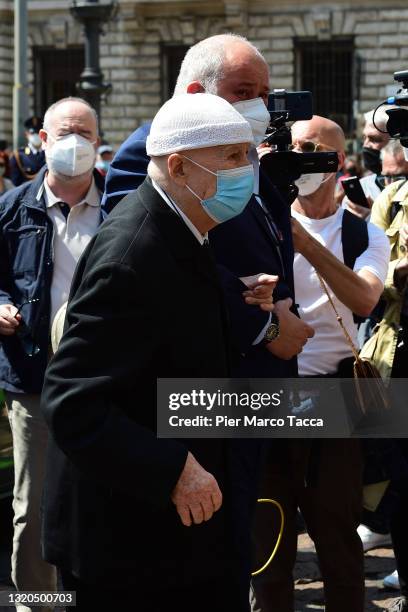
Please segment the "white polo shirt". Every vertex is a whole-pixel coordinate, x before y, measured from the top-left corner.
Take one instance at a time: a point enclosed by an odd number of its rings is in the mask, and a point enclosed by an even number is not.
[[[101,194],[97,188],[94,179],[85,198],[71,208],[67,218],[63,214],[59,205],[62,201],[50,190],[46,177],[37,198],[44,195],[48,215],[54,225],[53,248],[53,275],[51,287],[51,325],[57,312],[63,303],[67,301],[73,276],[78,260],[98,228],[101,220],[101,212],[100,208]]]

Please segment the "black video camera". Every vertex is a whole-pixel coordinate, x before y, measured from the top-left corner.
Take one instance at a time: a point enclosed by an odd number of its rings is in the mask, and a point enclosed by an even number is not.
[[[262,170],[275,185],[288,196],[289,200],[293,201],[297,195],[297,188],[291,184],[303,174],[336,172],[338,167],[338,156],[336,152],[297,153],[289,150],[292,140],[290,128],[286,123],[301,120],[309,120],[313,117],[312,102],[312,94],[308,91],[302,91],[288,92],[283,89],[275,89],[273,93],[269,95],[268,104],[268,110],[270,114],[271,120],[264,142],[272,147],[272,151],[262,156],[260,160],[260,166]]]
[[[399,139],[403,147],[408,147],[408,110],[403,108],[394,108],[385,111],[389,118],[386,127],[387,131],[392,138]],[[402,86],[395,95],[388,98],[384,103],[399,106],[408,106],[408,71],[399,71],[394,73],[394,80],[402,83]]]

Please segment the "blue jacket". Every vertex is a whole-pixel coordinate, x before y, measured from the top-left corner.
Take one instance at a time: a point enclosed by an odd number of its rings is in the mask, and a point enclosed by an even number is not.
[[[6,193],[0,200],[0,304],[11,303],[18,307],[28,300],[40,298],[38,302],[24,306],[21,315],[40,351],[31,357],[27,355],[17,334],[10,336],[0,335],[0,387],[13,392],[37,393],[41,392],[45,370],[47,366],[50,329],[50,294],[53,271],[53,224],[47,214],[43,195],[36,199],[48,168],[44,166],[40,171],[36,179]],[[98,190],[103,191],[103,179],[99,173],[95,171],[94,176]],[[105,211],[101,208],[101,222],[106,215]]]
[[[262,345],[252,346],[252,342],[266,325],[267,319],[261,310],[252,306],[246,306],[237,290],[238,277],[260,273],[279,274],[280,280],[274,292],[274,300],[290,297],[294,300],[293,271],[293,247],[290,222],[290,206],[285,203],[275,188],[266,177],[261,175],[260,180],[260,191],[269,213],[281,231],[280,257],[269,230],[264,213],[253,197],[243,212],[237,217],[214,228],[210,233],[210,242],[214,251],[228,307],[233,339],[241,355],[240,362],[234,369],[234,374],[238,376],[265,377],[291,377],[297,375],[297,360],[284,361],[273,356]],[[149,159],[146,152],[146,140],[151,123],[143,125],[131,134],[118,150],[107,174],[103,199],[104,205],[113,206],[128,193],[138,188],[146,176]]]
[[[12,156],[10,159],[10,179],[16,187],[28,181],[35,179],[37,174],[45,164],[45,155],[44,151],[38,151],[36,154],[31,151],[30,147],[26,145],[14,151]]]

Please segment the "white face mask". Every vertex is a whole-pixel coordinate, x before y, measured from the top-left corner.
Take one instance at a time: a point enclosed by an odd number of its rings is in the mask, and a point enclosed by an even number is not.
[[[300,196],[307,196],[312,194],[317,191],[320,186],[328,180],[329,180],[332,175],[331,173],[324,179],[324,173],[314,173],[312,174],[305,174],[301,175],[298,179],[294,181],[295,185],[298,187]]]
[[[408,149],[407,147],[403,147],[405,160],[408,162]]]
[[[71,133],[58,139],[54,138],[48,134],[48,138],[52,139],[54,143],[46,152],[47,165],[53,171],[58,174],[72,177],[81,175],[86,173],[94,167],[96,154],[93,144],[97,141],[91,142],[85,138],[75,133]]]
[[[35,148],[38,149],[41,147],[42,143],[42,141],[38,133],[32,133],[34,134],[30,134],[28,140],[31,145]]]
[[[251,127],[255,146],[257,146],[261,143],[265,136],[266,130],[270,122],[270,115],[261,97],[253,99],[237,102],[231,105],[247,120]]]

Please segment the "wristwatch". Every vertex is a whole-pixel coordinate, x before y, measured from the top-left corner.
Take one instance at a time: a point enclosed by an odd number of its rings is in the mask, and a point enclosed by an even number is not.
[[[266,344],[278,338],[280,334],[280,330],[279,321],[278,317],[273,313],[271,315],[271,322],[269,326],[267,328],[264,336],[263,341]]]

